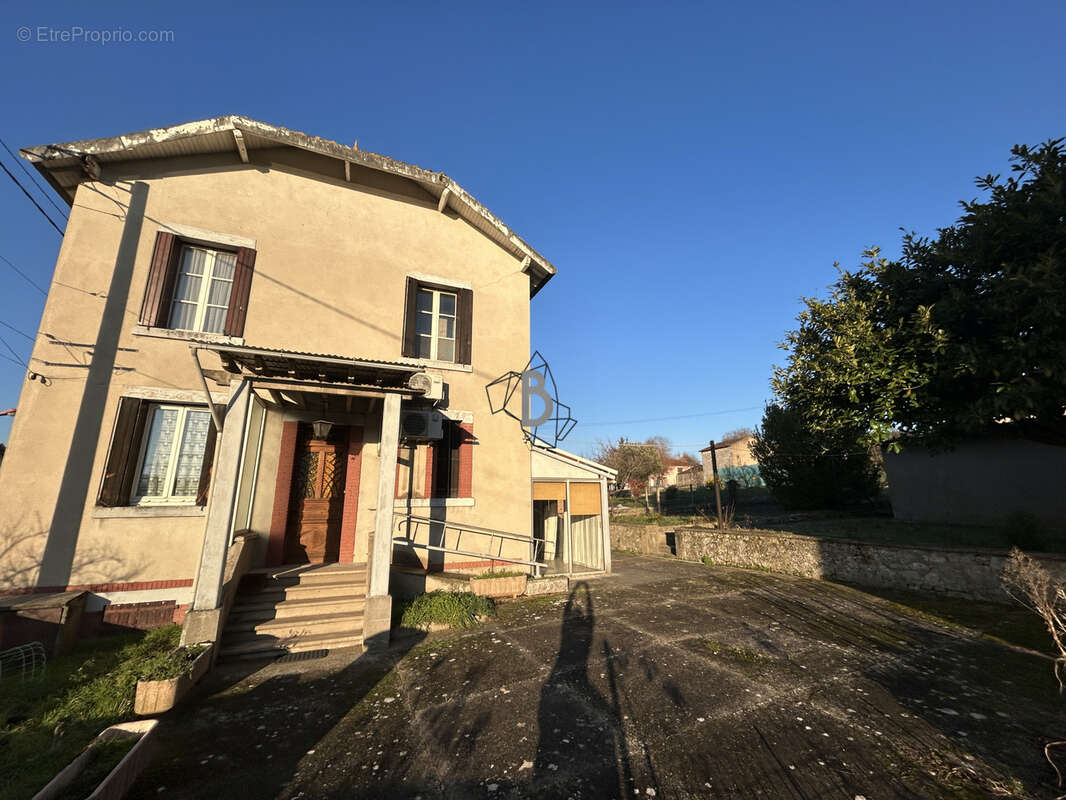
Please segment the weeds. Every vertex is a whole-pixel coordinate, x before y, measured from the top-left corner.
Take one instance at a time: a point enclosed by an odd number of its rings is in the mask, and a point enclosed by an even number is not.
[[[488,598],[468,592],[447,592],[438,590],[421,595],[401,605],[399,616],[401,626],[409,628],[426,629],[432,624],[444,624],[451,627],[466,628],[477,624],[480,617],[491,616],[495,613],[495,607],[492,601]]]

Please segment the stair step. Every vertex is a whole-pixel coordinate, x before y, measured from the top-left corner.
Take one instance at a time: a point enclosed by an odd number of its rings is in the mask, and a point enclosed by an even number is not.
[[[267,634],[285,639],[295,638],[325,632],[346,632],[361,631],[363,624],[363,612],[352,613],[323,614],[277,619],[239,621],[227,624],[223,632],[223,641],[232,640],[251,633],[260,634]]]
[[[235,604],[270,602],[279,603],[290,600],[328,597],[341,599],[361,597],[365,597],[366,589],[364,585],[346,584],[314,584],[308,585],[299,584],[290,586],[272,586],[254,591],[244,590],[238,592]]]
[[[277,602],[250,595],[247,600],[234,605],[230,613],[227,623],[254,620],[279,619],[320,614],[346,613],[361,614],[366,606],[365,596],[360,595],[356,597],[311,597],[285,600]]]
[[[327,650],[363,646],[362,631],[356,633],[346,634],[327,633],[305,636],[290,642],[282,642],[274,636],[257,636],[230,643],[223,642],[219,656],[224,659],[257,658],[323,649]]]

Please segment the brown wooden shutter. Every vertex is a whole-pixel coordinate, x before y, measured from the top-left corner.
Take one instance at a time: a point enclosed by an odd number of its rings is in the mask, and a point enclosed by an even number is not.
[[[417,302],[418,281],[407,277],[402,342],[402,356],[416,358],[415,335],[415,330]]]
[[[472,290],[463,289],[458,291],[458,305],[456,325],[457,329],[457,345],[456,362],[463,364],[471,364],[472,316]]]
[[[148,410],[148,403],[140,398],[122,397],[119,401],[119,406],[98,500],[98,505],[111,507],[128,505],[130,501],[141,437],[143,433]]]
[[[234,276],[224,330],[225,335],[237,337],[243,336],[252,279],[256,257],[256,250],[249,248],[242,247],[237,250],[237,255]]]
[[[213,461],[218,431],[216,429],[213,416],[207,436],[196,498],[196,504],[200,506],[206,506],[213,471]],[[226,405],[216,405],[215,408],[221,418],[225,416]]]
[[[157,233],[139,320],[140,324],[147,326],[165,326],[168,320],[181,247],[176,235],[168,232],[160,231]]]

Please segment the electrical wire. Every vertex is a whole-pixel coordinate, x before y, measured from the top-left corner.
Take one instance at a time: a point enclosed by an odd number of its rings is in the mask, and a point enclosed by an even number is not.
[[[29,367],[28,365],[22,358],[10,345],[3,337],[0,337],[0,343],[17,359],[20,364],[28,369]]]
[[[31,202],[56,230],[63,237],[64,232],[55,222],[22,184],[14,174],[0,160],[0,167],[8,176],[22,191]]]
[[[0,143],[16,163],[18,163],[22,170],[31,180],[41,193],[58,212],[62,216],[64,220],[68,220],[68,214],[52,199],[50,194],[47,189],[43,186],[34,175],[26,166],[23,159],[19,158],[10,148],[4,140],[0,136]]]
[[[0,255],[0,259],[21,277],[29,283],[43,295],[47,296],[47,291],[38,284],[24,272],[8,259],[2,255]]]
[[[733,413],[737,413],[754,410],[763,410],[763,405],[749,407],[706,412],[692,414],[652,418],[623,420],[604,422],[582,422],[582,427],[621,425],[680,420]]]
[[[30,335],[18,328],[7,323],[0,319],[0,326],[7,328],[13,332],[16,333],[32,342],[35,342],[35,337]]]

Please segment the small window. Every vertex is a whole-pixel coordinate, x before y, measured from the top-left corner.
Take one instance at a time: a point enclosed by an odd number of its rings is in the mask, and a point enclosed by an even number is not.
[[[186,245],[182,247],[172,305],[170,312],[169,327],[173,329],[220,334],[224,331],[233,283],[237,254],[196,246]]]
[[[465,437],[464,432],[455,422],[447,421],[444,426],[444,437],[432,445],[433,467],[433,481],[431,497],[438,498],[457,498],[462,496],[460,492],[460,472],[461,468],[460,449]]]
[[[416,344],[416,357],[425,359],[454,362],[455,358],[456,330],[456,308],[457,298],[455,294],[434,289],[420,288],[417,297],[417,313],[415,326]]]
[[[182,406],[157,405],[150,407],[131,499],[132,504],[177,503],[196,503],[207,442],[211,427],[210,411]]]
[[[448,363],[471,364],[472,294],[471,290],[425,283],[408,277],[405,310],[402,354],[407,357]]]

